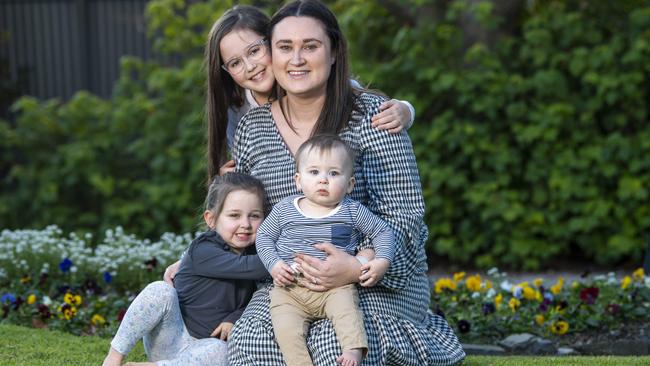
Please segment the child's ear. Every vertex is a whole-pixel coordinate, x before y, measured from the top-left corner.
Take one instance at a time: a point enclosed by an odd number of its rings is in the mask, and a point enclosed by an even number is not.
[[[350,178],[348,184],[347,192],[349,195],[352,191],[356,182],[355,177],[353,176],[351,177]]]
[[[204,210],[203,217],[205,222],[208,227],[213,230],[215,229],[214,227],[215,219],[214,215],[211,211],[207,210],[205,212]]]
[[[302,191],[302,188],[300,182],[300,173],[295,173],[294,176],[294,180],[296,184],[298,190],[301,191]]]

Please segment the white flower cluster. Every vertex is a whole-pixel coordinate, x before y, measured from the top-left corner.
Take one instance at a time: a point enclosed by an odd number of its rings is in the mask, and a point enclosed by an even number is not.
[[[62,230],[55,226],[49,226],[43,230],[3,230],[0,237],[0,279],[45,273],[59,275],[77,276],[79,280],[89,277],[99,279],[103,278],[104,272],[108,272],[114,280],[128,287],[140,287],[143,281],[147,281],[148,277],[157,276],[165,267],[178,259],[193,238],[191,234],[178,235],[170,233],[164,233],[159,241],[142,240],[125,233],[121,227],[106,231],[104,240],[93,249],[91,235],[84,235],[83,239],[72,233],[67,238],[63,236]],[[58,265],[67,258],[73,263],[64,273]],[[150,275],[145,262],[155,259],[157,265]]]

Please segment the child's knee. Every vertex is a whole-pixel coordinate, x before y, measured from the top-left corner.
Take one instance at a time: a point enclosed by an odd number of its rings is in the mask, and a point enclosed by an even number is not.
[[[149,284],[143,289],[142,293],[147,294],[150,296],[154,296],[162,302],[177,301],[177,294],[175,289],[164,281],[156,281]]]

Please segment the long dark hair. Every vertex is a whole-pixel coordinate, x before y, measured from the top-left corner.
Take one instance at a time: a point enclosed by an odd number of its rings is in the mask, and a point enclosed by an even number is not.
[[[352,112],[355,108],[355,93],[350,83],[347,47],[347,42],[340,28],[336,17],[324,4],[316,0],[299,0],[287,4],[277,11],[270,20],[267,38],[271,39],[275,27],[279,22],[288,17],[310,17],[316,19],[322,24],[330,42],[335,59],[327,84],[325,102],[311,135],[326,133],[337,134],[348,124]],[[283,108],[283,114],[288,117]],[[291,122],[287,119],[292,128]]]
[[[220,67],[223,62],[220,52],[220,42],[226,35],[235,30],[250,29],[261,36],[265,36],[269,20],[268,16],[258,9],[251,6],[238,5],[225,12],[214,24],[209,34],[205,49],[205,66],[207,70],[206,105],[207,135],[208,185],[214,176],[218,175],[219,169],[227,160],[227,145],[226,141],[228,118],[228,109],[233,106],[240,107],[244,104],[245,97],[244,89],[237,85],[229,74]]]

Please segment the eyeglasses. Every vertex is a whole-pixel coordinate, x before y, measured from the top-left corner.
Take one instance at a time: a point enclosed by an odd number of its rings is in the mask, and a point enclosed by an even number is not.
[[[231,74],[238,74],[242,72],[246,66],[244,60],[251,64],[259,61],[266,55],[267,51],[267,43],[265,37],[248,46],[243,55],[236,57],[232,58],[220,66],[223,68],[223,69]]]

